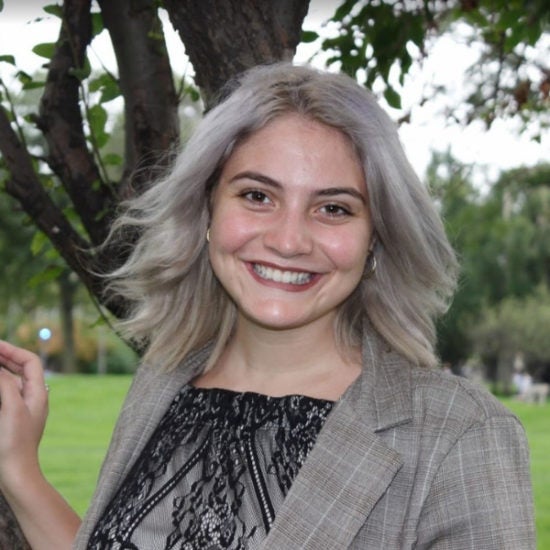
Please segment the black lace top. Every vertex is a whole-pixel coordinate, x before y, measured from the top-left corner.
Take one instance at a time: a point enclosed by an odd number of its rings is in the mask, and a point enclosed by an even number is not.
[[[219,389],[201,389],[186,385],[175,398],[144,450],[96,526],[88,545],[89,549],[138,549],[142,550],[171,549],[185,550],[250,549],[257,548],[269,531],[277,511],[308,454],[332,406],[333,402],[302,396],[271,397],[250,392],[240,393]]]

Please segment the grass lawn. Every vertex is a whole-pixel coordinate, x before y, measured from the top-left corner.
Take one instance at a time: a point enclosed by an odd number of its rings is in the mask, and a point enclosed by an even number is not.
[[[543,406],[528,404],[509,399],[503,401],[522,421],[526,430],[531,452],[531,467],[536,516],[537,537],[539,550],[550,549],[550,402]]]
[[[53,376],[47,380],[50,387],[50,413],[40,451],[41,464],[48,479],[63,495],[81,516],[86,511],[96,483],[98,473],[106,451],[116,419],[131,380],[131,376],[76,376]]]
[[[41,460],[45,473],[51,482],[81,515],[85,512],[93,492],[101,463],[105,453],[116,418],[131,380],[130,376],[58,376],[48,380],[50,387],[50,414],[46,431],[41,447]],[[536,512],[538,549],[550,549],[550,403],[544,406],[530,405],[509,399],[503,402],[517,414],[525,426],[531,449],[531,458]]]

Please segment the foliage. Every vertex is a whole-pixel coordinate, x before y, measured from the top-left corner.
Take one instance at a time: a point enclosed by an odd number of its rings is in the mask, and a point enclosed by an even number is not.
[[[476,350],[494,362],[522,351],[526,353],[530,362],[550,364],[550,354],[544,350],[544,327],[548,326],[545,307],[550,286],[550,166],[546,164],[504,172],[484,195],[471,181],[471,169],[455,160],[449,154],[435,155],[428,171],[427,178],[438,203],[451,239],[460,256],[462,271],[459,289],[449,313],[439,326],[440,338],[440,352],[444,360],[456,364],[464,361]]]
[[[48,298],[47,285],[40,285],[34,288],[28,285],[35,274],[39,272],[45,273],[48,268],[48,262],[42,255],[33,253],[30,247],[35,230],[27,218],[20,210],[14,200],[6,196],[0,201],[0,217],[2,221],[2,226],[0,232],[0,261],[3,267],[0,271],[0,307],[5,311],[10,310],[10,303],[16,303],[26,310],[32,309],[37,302],[39,292],[46,303]]]
[[[442,0],[415,1],[397,0],[344,0],[329,21],[336,29],[332,36],[322,39],[321,48],[329,52],[327,65],[336,65],[371,88],[378,83],[389,105],[400,109],[401,101],[399,89],[413,64],[429,55],[430,46],[437,37],[450,32],[461,35],[478,54],[477,61],[471,66],[465,87],[467,94],[460,98],[462,114],[459,121],[464,124],[481,119],[489,127],[496,118],[518,115],[524,122],[536,119],[543,127],[549,125],[548,108],[550,97],[550,66],[548,62],[548,33],[550,26],[550,6],[546,0],[515,1],[495,0],[470,0],[464,1]],[[434,89],[426,100],[431,100],[436,95],[456,95],[456,90]],[[457,105],[448,105],[449,115],[458,118]],[[311,30],[305,37],[311,41],[320,36]]]
[[[531,372],[542,365],[550,365],[550,340],[548,336],[548,327],[550,327],[550,293],[546,287],[540,287],[530,295],[522,298],[512,297],[507,297],[494,306],[484,310],[480,319],[472,329],[472,337],[476,351],[481,357],[500,357],[513,358],[518,353],[523,354]]]

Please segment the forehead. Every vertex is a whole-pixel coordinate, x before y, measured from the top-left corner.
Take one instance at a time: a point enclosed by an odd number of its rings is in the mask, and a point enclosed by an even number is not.
[[[331,140],[339,141],[348,148],[355,150],[352,141],[345,132],[333,126],[317,120],[310,116],[304,115],[294,112],[287,112],[281,114],[270,120],[260,128],[249,133],[237,140],[235,148],[248,144],[249,142],[268,137],[275,137],[291,135],[300,136],[309,134],[312,135],[321,135]]]
[[[339,190],[350,195],[361,196],[366,203],[369,199],[363,168],[348,136],[336,128],[297,114],[288,114],[276,118],[238,144],[223,166],[217,186],[218,190],[240,182],[247,185],[252,181],[267,183],[280,189],[288,191],[293,197],[333,193]]]
[[[306,161],[328,163],[336,161],[352,163],[356,167],[360,167],[360,159],[350,137],[339,129],[306,116],[296,113],[286,113],[276,117],[259,129],[248,134],[237,141],[224,164],[234,164],[236,160],[252,162],[269,161],[274,163],[280,160],[297,163],[302,166]]]

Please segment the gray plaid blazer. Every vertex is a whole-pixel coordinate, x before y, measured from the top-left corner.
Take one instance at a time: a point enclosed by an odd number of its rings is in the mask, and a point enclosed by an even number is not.
[[[393,351],[371,330],[363,340],[363,373],[333,408],[313,448],[291,487],[261,550],[383,549],[524,550],[535,549],[535,541],[528,450],[523,430],[516,418],[488,393],[463,379],[432,370],[414,367]],[[210,350],[206,348],[189,357],[176,372],[163,373],[140,366],[122,409],[91,505],[73,547],[82,550],[99,517],[143,448],[180,387],[201,371]]]

